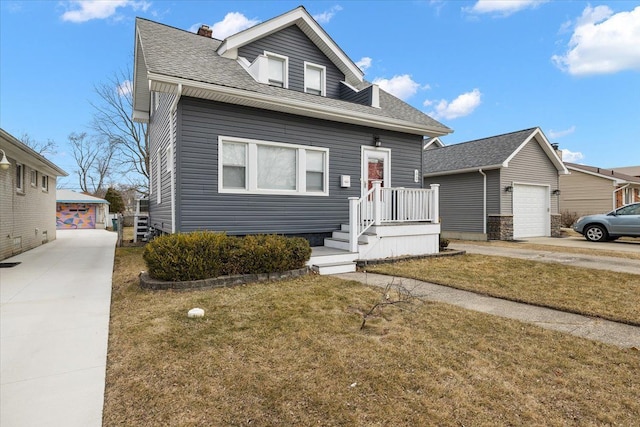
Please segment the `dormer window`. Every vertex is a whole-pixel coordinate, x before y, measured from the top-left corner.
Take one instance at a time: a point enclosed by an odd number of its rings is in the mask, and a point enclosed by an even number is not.
[[[288,57],[268,52],[264,52],[268,59],[268,84],[274,86],[285,88],[288,88]]]
[[[306,62],[305,61],[304,83],[305,87],[304,91],[307,93],[324,96],[326,95],[326,67]]]

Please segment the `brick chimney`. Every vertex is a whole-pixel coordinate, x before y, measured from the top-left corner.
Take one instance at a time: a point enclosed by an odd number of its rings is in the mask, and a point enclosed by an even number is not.
[[[563,161],[563,155],[562,151],[559,147],[559,144],[557,143],[552,143],[551,145],[554,150],[561,161]]]
[[[212,31],[208,25],[202,24],[197,33],[198,35],[210,38],[212,37]]]

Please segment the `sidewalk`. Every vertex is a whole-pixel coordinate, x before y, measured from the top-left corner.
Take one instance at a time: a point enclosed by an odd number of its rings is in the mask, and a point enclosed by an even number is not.
[[[463,308],[533,324],[542,327],[625,348],[634,347],[640,350],[640,327],[633,326],[535,306],[484,296],[474,293],[412,279],[402,278],[402,282],[415,296],[429,300],[455,305]],[[354,272],[335,275],[346,280],[355,280],[367,285],[384,287],[391,282],[392,277],[373,273]]]
[[[96,427],[102,424],[112,274],[116,234],[101,230],[58,230],[56,240],[6,260],[2,262],[21,261],[19,266],[0,269],[0,426],[39,426]]]

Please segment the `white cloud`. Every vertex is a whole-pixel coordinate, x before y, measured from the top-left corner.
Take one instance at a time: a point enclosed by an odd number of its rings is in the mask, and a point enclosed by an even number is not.
[[[565,162],[575,163],[583,159],[584,155],[580,152],[573,152],[567,149],[561,149],[562,153],[562,160]]]
[[[372,58],[368,57],[364,57],[357,61],[356,64],[362,71],[366,71],[371,66],[372,62]]]
[[[529,8],[534,8],[549,0],[479,0],[471,7],[463,8],[463,11],[474,14],[493,14],[503,16],[508,16],[521,10]]]
[[[374,79],[373,83],[376,84],[385,91],[403,100],[407,99],[414,95],[420,89],[421,85],[413,80],[409,74],[405,74],[403,75],[396,75],[390,79],[378,78]]]
[[[428,113],[437,119],[443,118],[448,120],[466,116],[472,113],[481,103],[481,94],[480,90],[476,88],[469,92],[463,93],[450,102],[443,99],[438,101],[434,111]],[[429,101],[430,105],[435,101]]]
[[[120,84],[117,88],[117,93],[118,91],[119,96],[125,96],[131,94],[133,89],[133,84],[131,80],[126,80]]]
[[[62,16],[62,20],[76,23],[80,23],[95,19],[105,19],[113,16],[116,12],[118,8],[127,7],[131,7],[135,10],[141,10],[145,11],[150,7],[151,3],[147,1],[121,0],[111,0],[107,1],[101,0],[88,0],[84,1],[76,0],[72,0],[67,3],[71,10],[67,10]]]
[[[328,23],[332,19],[336,12],[342,11],[342,7],[338,5],[335,6],[331,7],[330,9],[319,14],[313,15],[313,17],[318,23],[323,24]]]
[[[242,13],[236,12],[228,12],[222,21],[214,23],[211,27],[213,37],[218,39],[223,40],[229,36],[253,26],[259,23],[259,20],[251,19],[246,18]],[[201,24],[197,24],[191,27],[192,32],[196,32]]]
[[[573,75],[605,74],[618,72],[624,70],[640,70],[640,5],[631,11],[620,12],[616,14],[607,6],[598,6],[594,8],[587,6],[580,17],[576,21],[574,31],[568,45],[568,50],[562,55],[554,55],[551,59],[560,69]]]
[[[549,136],[551,139],[555,139],[563,137],[570,134],[574,133],[576,129],[576,125],[573,125],[567,129],[559,131],[549,130]]]

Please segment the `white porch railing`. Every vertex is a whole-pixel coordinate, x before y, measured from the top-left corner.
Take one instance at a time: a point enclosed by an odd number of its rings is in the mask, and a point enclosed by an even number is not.
[[[439,184],[432,184],[429,189],[381,188],[381,181],[374,181],[373,186],[363,197],[349,197],[349,246],[351,252],[358,252],[358,238],[372,226],[384,223],[420,222],[439,223]]]

